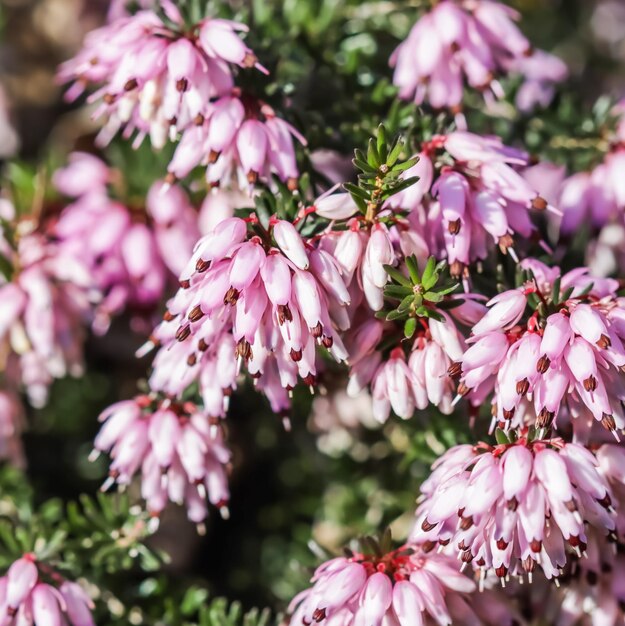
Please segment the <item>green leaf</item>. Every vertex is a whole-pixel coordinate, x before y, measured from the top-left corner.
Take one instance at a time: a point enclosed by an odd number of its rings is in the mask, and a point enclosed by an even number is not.
[[[418,157],[415,157],[401,163],[397,164],[393,168],[393,172],[402,172],[413,167],[417,163],[419,159]],[[418,180],[420,177],[413,177]]]
[[[437,321],[441,322],[445,322],[445,318],[443,317],[441,313],[440,313],[434,309],[430,308],[428,308],[425,315],[426,317],[434,319]]]
[[[413,176],[406,179],[400,181],[390,189],[386,190],[389,197],[406,189],[411,186],[419,180],[419,176]]]
[[[386,130],[383,124],[378,125],[377,142],[376,146],[380,161],[380,165],[386,163],[387,155],[387,135]]]
[[[510,441],[504,431],[498,428],[497,428],[495,432],[495,436],[496,440],[499,445],[505,445],[510,443]]]
[[[422,281],[423,287],[427,292],[436,284],[438,277],[435,272],[436,268],[436,260],[434,256],[430,256],[427,261],[426,265],[422,274]]]
[[[376,146],[376,142],[372,139],[370,139],[368,144],[367,159],[367,163],[378,170],[382,162]]]
[[[538,306],[540,304],[540,300],[538,298],[535,293],[529,293],[527,296],[527,301],[531,308],[535,310]]]
[[[343,183],[343,188],[351,194],[354,198],[358,197],[364,200],[368,201],[370,198],[370,194],[364,189],[352,183]]]
[[[449,310],[455,308],[462,305],[465,302],[464,299],[459,298],[450,299],[444,300],[437,305],[438,309]]]
[[[417,326],[417,320],[414,318],[408,318],[404,325],[404,334],[406,338],[411,339],[414,334],[416,330]]]
[[[396,139],[386,160],[387,165],[392,168],[394,167],[402,152],[405,144],[403,137],[399,136]]]
[[[430,302],[437,303],[441,302],[444,298],[444,295],[438,294],[440,293],[429,291],[431,292],[426,292],[423,294],[423,298],[428,301]]]
[[[208,599],[208,591],[205,589],[195,587],[191,587],[186,592],[180,605],[180,609],[184,615],[191,615],[197,612],[203,604],[205,604]]]
[[[383,291],[385,296],[391,298],[402,300],[406,297],[412,297],[411,291],[402,286],[390,283],[385,286]]]
[[[389,312],[386,316],[386,320],[388,321],[392,321],[401,319],[405,319],[407,316],[407,314],[398,310],[396,310]]]
[[[376,168],[370,166],[367,162],[362,160],[358,158],[353,158],[352,162],[356,167],[364,172],[367,172],[375,175],[377,172]]]
[[[383,532],[379,542],[382,553],[385,554],[389,553],[393,549],[392,534],[390,528],[386,527]]]
[[[397,308],[398,311],[404,313],[408,312],[414,303],[414,297],[411,293],[403,299]]]
[[[408,279],[398,270],[391,265],[386,264],[383,266],[388,275],[397,282],[411,290],[412,290],[412,285]]]
[[[455,291],[461,286],[459,283],[457,283],[435,290],[440,295],[447,295]]]
[[[405,262],[411,279],[414,285],[421,285],[421,278],[418,266],[418,263],[415,255],[410,255],[412,256],[406,257]]]
[[[14,269],[13,265],[5,256],[0,254],[0,272],[7,282],[10,282],[12,278]]]

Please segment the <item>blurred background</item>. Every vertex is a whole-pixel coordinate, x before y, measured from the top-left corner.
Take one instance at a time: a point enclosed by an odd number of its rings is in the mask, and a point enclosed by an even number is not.
[[[304,585],[320,553],[334,553],[349,538],[391,524],[398,539],[407,532],[419,483],[432,460],[457,437],[458,424],[450,424],[451,417],[431,416],[426,425],[421,418],[402,423],[393,419],[382,429],[373,425],[366,401],[342,411],[340,394],[312,398],[304,391],[296,399],[290,434],[251,388],[233,398],[228,436],[234,454],[230,521],[211,514],[205,537],[198,535],[182,509],[169,508],[153,541],[172,556],[164,577],[147,581],[138,578],[119,581],[119,587],[138,585],[145,599],[158,588],[197,584],[213,593],[239,599],[247,606],[270,606],[278,610]],[[395,46],[408,33],[425,1],[252,0],[215,3],[218,10],[250,24],[249,42],[272,74],[261,87],[269,97],[284,98],[290,119],[303,130],[319,160],[349,172],[351,149],[364,143],[363,129],[374,128],[388,112],[392,95],[388,59]],[[36,161],[60,162],[71,149],[92,149],[95,127],[83,102],[68,106],[55,79],[56,66],[77,52],[85,33],[103,23],[110,5],[106,0],[0,0],[0,98],[6,105],[0,121],[0,158],[14,156],[28,169]],[[86,377],[55,382],[49,406],[29,414],[25,442],[28,471],[38,501],[54,496],[68,499],[97,490],[106,473],[106,459],[92,464],[87,460],[100,411],[110,403],[135,394],[136,380],[145,376],[150,360],[136,360],[133,354],[146,338],[143,332],[131,332],[128,318],[117,318],[108,336],[88,339]],[[625,3],[621,0],[527,0],[510,3],[523,12],[523,28],[535,45],[560,55],[571,67],[571,83],[590,106],[600,92],[619,98],[625,96]],[[346,384],[330,368],[321,383],[328,391]]]

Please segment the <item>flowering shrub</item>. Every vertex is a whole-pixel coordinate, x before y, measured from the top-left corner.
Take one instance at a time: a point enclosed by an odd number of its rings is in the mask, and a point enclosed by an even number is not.
[[[84,4],[80,15],[66,14],[63,51],[37,58],[64,58],[43,93],[58,93],[51,128],[28,130],[19,105],[38,91],[9,81],[0,103],[5,158],[24,148],[0,170],[0,460],[0,626],[87,626],[118,623],[184,626],[267,626],[272,624],[345,626],[498,625],[617,626],[625,624],[625,447],[625,367],[624,222],[625,104],[593,93],[618,81],[596,60],[618,18],[615,3],[572,0],[565,9],[515,8],[500,0],[418,0],[414,2],[204,2],[200,0],[115,0]],[[55,9],[38,0],[30,28],[54,31]],[[16,9],[6,9],[7,60],[26,54],[10,36]],[[34,47],[42,38],[30,32],[22,39]],[[588,51],[592,29],[601,46]]]

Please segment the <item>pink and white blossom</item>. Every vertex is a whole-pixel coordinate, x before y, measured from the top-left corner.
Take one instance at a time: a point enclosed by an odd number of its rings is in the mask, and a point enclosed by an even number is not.
[[[189,402],[179,403],[148,396],[138,396],[133,399],[119,402],[106,409],[99,418],[103,425],[94,442],[94,453],[105,452],[111,455],[109,476],[103,489],[115,483],[126,488],[138,473],[141,477],[141,494],[151,515],[157,519],[169,501],[186,505],[189,519],[200,525],[208,514],[207,499],[226,515],[229,496],[227,473],[230,453],[223,442],[220,428],[211,423],[208,415]]]
[[[206,179],[212,186],[220,186],[232,183],[242,189],[247,188],[259,179],[267,181],[274,173],[291,188],[296,189],[299,174],[296,159],[294,139],[305,145],[307,141],[294,127],[278,116],[270,106],[251,97],[234,92],[208,104],[203,116],[195,121],[193,125],[183,131],[180,141],[168,167],[168,180],[172,181],[185,177],[197,166],[206,166]]]
[[[412,349],[408,354],[399,346],[391,350],[388,356],[384,358],[378,347],[382,340],[385,329],[383,322],[375,320],[366,321],[346,333],[345,344],[349,354],[350,378],[347,392],[355,396],[370,385],[373,405],[373,414],[378,421],[385,422],[391,411],[403,419],[411,418],[415,410],[423,410],[432,404],[448,415],[452,411],[455,392],[455,385],[447,373],[462,356],[465,346],[464,340],[457,328],[454,320],[449,314],[441,312],[442,320],[420,318],[418,328],[412,339]]]
[[[94,116],[105,116],[106,122],[99,136],[100,142],[106,144],[121,129],[126,137],[136,133],[135,146],[148,136],[154,148],[162,148],[169,137],[192,127],[207,114],[210,100],[230,92],[234,86],[232,67],[255,67],[266,72],[240,37],[248,28],[239,22],[210,17],[203,20],[192,29],[187,28],[173,3],[167,3],[170,27],[151,9],[141,10],[132,15],[123,15],[108,24],[89,33],[80,52],[60,67],[59,80],[64,83],[72,82],[66,98],[74,100],[88,87],[98,87],[89,100],[100,103]],[[187,34],[194,31],[198,34],[194,38]]]
[[[328,253],[306,242],[289,221],[273,219],[263,236],[248,232],[248,222],[239,218],[229,218],[219,223],[214,231],[199,241],[190,260],[180,276],[181,290],[170,300],[164,320],[153,333],[152,342],[161,346],[156,356],[150,383],[153,389],[178,396],[192,382],[198,380],[206,411],[213,416],[223,416],[227,409],[229,396],[236,387],[239,372],[244,366],[260,390],[268,396],[275,412],[282,412],[289,407],[289,393],[300,379],[313,387],[317,372],[317,348],[322,345],[338,362],[348,357],[338,330],[348,328],[350,321],[346,311],[351,299],[337,264]]]
[[[82,261],[69,255],[50,237],[45,225],[27,217],[16,221],[12,205],[6,201],[3,207],[6,230],[0,234],[0,247],[8,265],[0,281],[0,344],[2,348],[2,366],[11,387],[25,389],[31,404],[39,408],[47,402],[48,389],[54,379],[68,375],[77,376],[82,373],[82,354],[85,326],[90,320],[92,303],[97,294],[92,291],[88,269]]]
[[[622,373],[625,362],[623,300],[615,294],[619,284],[611,279],[592,278],[584,267],[561,275],[559,268],[550,268],[532,259],[521,262],[523,267],[533,272],[534,280],[524,287],[502,293],[489,302],[490,310],[474,327],[466,351],[460,360],[461,371],[459,392],[478,405],[492,393],[493,421],[506,429],[526,400],[533,404],[538,427],[558,426],[558,414],[566,408],[570,416],[591,416],[613,432],[625,426],[625,418],[621,404],[625,390]],[[548,305],[545,298],[550,298],[556,278],[561,282],[557,304]],[[532,310],[527,300],[531,297],[546,304],[545,308]]]
[[[403,626],[438,624],[444,626],[454,623],[478,623],[469,595],[475,588],[475,583],[459,572],[451,557],[427,551],[420,546],[408,544],[394,551],[375,556],[351,551],[348,556],[334,558],[318,567],[311,580],[312,586],[295,597],[288,608],[292,615],[289,623],[293,626],[315,623],[345,626],[349,624],[367,624],[375,626],[385,623],[394,623]]]
[[[462,276],[475,261],[485,259],[495,247],[516,258],[515,246],[518,240],[530,238],[536,231],[531,218],[532,211],[556,211],[521,174],[521,169],[529,163],[527,154],[503,144],[499,138],[460,131],[456,131],[444,136],[435,137],[423,147],[416,165],[406,171],[406,176],[420,176],[419,182],[391,198],[389,205],[395,210],[408,210],[408,223],[413,239],[416,235],[424,242],[430,254],[447,259],[455,276]]]
[[[558,439],[529,441],[524,434],[515,443],[492,446],[486,444],[455,446],[438,459],[431,475],[422,486],[422,500],[417,512],[418,520],[412,535],[413,541],[437,541],[443,545],[451,544],[457,550],[461,561],[482,572],[493,571],[503,580],[510,574],[522,576],[540,568],[548,579],[558,578],[571,553],[580,558],[586,550],[590,528],[604,537],[615,531],[616,521],[611,488],[599,469],[597,457],[583,446]]]
[[[55,172],[54,181],[60,192],[75,199],[66,206],[57,219],[53,230],[63,254],[78,259],[87,266],[93,288],[102,294],[95,313],[94,328],[99,334],[107,331],[111,317],[126,309],[132,313],[135,327],[140,328],[142,316],[150,315],[162,300],[169,279],[178,274],[182,268],[181,258],[190,256],[195,242],[199,235],[197,214],[184,191],[176,186],[165,186],[157,181],[148,192],[144,207],[131,207],[113,198],[110,186],[117,174],[96,157],[83,153],[72,153],[68,166]]]
[[[67,624],[74,626],[96,626],[91,612],[94,607],[93,601],[79,584],[65,579],[48,565],[39,563],[34,554],[29,553],[12,563],[5,575],[0,578],[0,623],[5,624],[18,624],[26,626],[45,626]]]
[[[487,102],[504,97],[504,90],[498,80],[498,76],[520,75],[525,78],[517,102],[522,110],[529,110],[537,104],[548,105],[553,95],[553,85],[565,79],[569,71],[561,60],[541,51],[535,51],[515,23],[520,17],[518,13],[504,4],[490,0],[444,0],[435,4],[432,9],[419,19],[406,38],[393,53],[390,63],[394,70],[393,82],[398,87],[400,98],[413,100],[418,104],[426,103],[435,109],[448,108],[456,112],[461,111],[465,85],[482,92]]]

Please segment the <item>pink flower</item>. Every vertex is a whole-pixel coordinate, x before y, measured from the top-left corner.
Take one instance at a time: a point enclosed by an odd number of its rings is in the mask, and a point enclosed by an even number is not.
[[[559,168],[547,163],[542,163],[528,170],[528,174],[537,182],[533,170],[537,170],[542,179],[542,189],[546,185],[555,187],[552,197],[544,195],[560,209],[561,213],[554,222],[554,226],[559,229],[560,235],[566,239],[574,235],[582,225],[589,224],[596,232],[607,227],[606,238],[608,240],[614,236],[613,228],[621,224],[621,218],[625,209],[625,186],[620,175],[625,164],[625,149],[623,145],[625,124],[624,108],[620,103],[611,110],[619,125],[606,142],[609,146],[605,151],[602,161],[589,170],[577,172],[567,176],[564,168]]]
[[[398,349],[391,353],[390,358],[382,363],[373,375],[372,388],[373,407],[374,415],[379,421],[386,421],[391,409],[400,417],[406,419],[411,417],[415,408],[415,403],[412,390],[414,375],[406,363],[403,351]]]
[[[301,378],[310,386],[315,384],[317,346],[322,346],[339,362],[348,356],[337,331],[350,325],[345,310],[350,301],[350,295],[342,279],[338,265],[330,255],[306,242],[289,222],[273,219],[263,237],[248,233],[246,220],[230,218],[219,223],[213,232],[199,241],[189,262],[181,274],[181,288],[169,303],[165,319],[154,332],[153,340],[162,346],[155,359],[151,387],[173,395],[180,395],[191,382],[198,379],[206,410],[212,416],[224,416],[229,396],[236,387],[239,370],[244,366],[259,388],[268,396],[275,411],[282,412],[289,407],[289,392]]]
[[[330,623],[339,625],[362,624],[377,626],[383,623],[394,623],[406,626],[434,623],[445,625],[456,623],[478,623],[468,595],[475,589],[474,583],[459,572],[451,559],[445,555],[429,552],[426,546],[408,544],[390,552],[374,555],[350,551],[349,556],[335,558],[319,566],[311,580],[313,586],[294,597],[289,609],[292,613],[290,624]]]
[[[202,235],[206,235],[216,228],[219,223],[225,219],[233,217],[235,209],[240,209],[244,208],[253,209],[253,201],[248,195],[236,190],[230,190],[217,187],[213,187],[206,195],[199,210],[198,221],[199,230]]]
[[[49,580],[50,584],[43,581],[40,575],[40,566],[34,554],[29,553],[11,564],[5,576],[0,578],[0,618],[3,624],[12,624],[46,626],[57,626],[68,623],[74,626],[95,626],[91,612],[94,603],[77,583],[65,580],[56,572],[46,564],[44,570],[44,580]]]
[[[0,239],[0,247],[9,265],[0,282],[0,342],[2,346],[3,366],[7,379],[13,387],[25,387],[32,405],[40,407],[46,403],[48,389],[54,378],[61,378],[68,374],[75,376],[82,374],[82,348],[85,322],[89,322],[92,296],[88,271],[82,260],[68,255],[35,220],[25,219],[17,221],[7,214],[8,224]]]
[[[399,229],[394,227],[390,229],[384,224],[377,221],[371,225],[364,224],[355,217],[347,221],[348,229],[337,232],[323,239],[321,245],[334,259],[347,286],[350,290],[352,304],[351,311],[355,312],[363,301],[374,311],[380,310],[384,303],[383,289],[389,279],[384,265],[397,265],[402,255],[398,243]],[[333,195],[321,199],[322,212],[335,201]],[[343,201],[342,194],[338,194],[341,198],[330,213],[343,210],[340,206]],[[346,197],[347,207],[351,213],[352,205]]]
[[[172,274],[177,276],[182,270],[184,266],[184,259],[191,256],[195,243],[200,235],[198,214],[192,205],[185,191],[179,186],[166,186],[160,182],[156,182],[151,186],[146,198],[146,213],[152,220],[151,228],[156,246],[163,263]]]
[[[96,156],[83,152],[73,152],[68,157],[68,163],[66,167],[56,170],[53,175],[52,180],[57,190],[66,196],[75,198],[93,193],[100,194],[113,179],[113,174],[106,164]]]
[[[559,439],[529,441],[524,434],[516,443],[501,445],[455,446],[438,460],[430,477],[422,486],[424,500],[417,511],[418,521],[411,538],[416,541],[438,541],[443,545],[450,543],[460,551],[459,558],[479,570],[493,570],[502,580],[511,575],[531,574],[538,566],[548,578],[557,578],[567,561],[567,547],[579,556],[585,551],[588,540],[587,532],[592,529],[604,536],[615,531],[616,516],[612,507],[613,499],[609,485],[598,469],[597,459],[593,453],[579,444],[566,443]]]
[[[625,208],[625,188],[622,183],[620,175],[625,164],[625,149],[618,145],[605,156],[603,161],[590,172],[581,172],[574,174],[565,180],[560,188],[559,206],[563,213],[560,225],[560,232],[566,236],[570,236],[584,223],[589,222],[594,228],[601,228],[614,221],[622,215]]]
[[[153,235],[144,224],[134,223],[131,213],[126,206],[109,198],[104,191],[101,195],[91,192],[68,205],[62,213],[55,227],[55,233],[59,240],[59,246],[65,255],[82,260],[88,267],[92,287],[104,295],[97,308],[95,328],[100,333],[106,332],[111,317],[126,308],[143,310],[153,308],[161,299],[165,286],[165,269],[159,257]]]
[[[448,108],[458,111],[462,106],[464,84],[483,92],[487,101],[503,97],[503,89],[495,77],[499,74],[523,75],[527,81],[522,87],[518,102],[523,110],[531,109],[537,103],[548,105],[554,92],[552,85],[565,79],[568,73],[565,65],[559,59],[541,51],[532,51],[530,43],[514,24],[519,18],[518,13],[503,4],[488,0],[445,0],[438,3],[415,24],[406,40],[400,44],[391,57],[390,63],[395,69],[393,80],[402,99],[413,99],[418,105],[426,102],[435,109]]]
[[[243,189],[261,179],[269,181],[271,174],[275,174],[293,189],[297,186],[298,171],[293,137],[305,146],[306,141],[298,131],[284,120],[280,119],[268,105],[249,96],[240,96],[234,92],[230,95],[225,95],[207,106],[203,116],[183,132],[180,142],[168,167],[170,181],[186,177],[198,165],[207,166],[207,180],[212,185],[224,185],[232,181]]]
[[[550,104],[554,97],[556,85],[566,80],[569,73],[566,64],[556,56],[540,50],[534,50],[531,55],[517,57],[507,64],[506,70],[512,74],[521,74],[525,79],[517,93],[515,102],[520,111],[527,113],[533,111],[536,107],[545,108]]]
[[[232,65],[257,68],[266,72],[258,63],[254,54],[242,41],[239,34],[248,29],[240,23],[216,18],[207,18],[195,25],[185,25],[179,13],[171,3],[166,3],[166,12],[172,26],[167,26],[153,10],[146,9],[129,16],[123,16],[88,34],[82,50],[72,59],[62,65],[59,74],[60,82],[73,82],[66,96],[72,101],[88,86],[100,86],[90,99],[101,102],[95,116],[106,115],[106,124],[99,136],[100,142],[106,144],[123,127],[125,137],[137,132],[136,146],[149,134],[153,147],[162,148],[169,137],[192,127],[207,114],[210,99],[229,93],[233,87]],[[200,36],[192,38],[189,34],[197,31]]]
[[[188,402],[178,403],[149,396],[138,396],[133,399],[116,403],[104,411],[99,418],[103,425],[94,442],[94,453],[110,452],[111,462],[109,477],[103,487],[105,489],[114,483],[124,486],[129,485],[135,474],[141,473],[141,492],[151,516],[158,517],[169,501],[186,505],[189,519],[200,525],[208,514],[206,498],[226,515],[229,496],[226,467],[230,459],[230,453],[223,443],[220,429],[213,425],[207,415]]]
[[[623,398],[621,374],[625,359],[622,299],[616,296],[617,282],[607,279],[592,279],[585,268],[579,268],[561,276],[558,268],[551,269],[529,258],[521,264],[534,272],[534,282],[523,288],[502,293],[490,302],[491,309],[474,327],[468,342],[470,346],[461,359],[460,394],[468,394],[474,404],[479,405],[492,392],[493,418],[505,430],[519,408],[525,414],[524,402],[533,402],[538,427],[557,425],[558,414],[566,408],[572,416],[592,416],[612,432],[625,424],[623,410],[618,399]],[[560,291],[557,302],[550,302],[555,278],[560,278]],[[546,305],[533,311],[529,304],[529,297]]]
[[[515,257],[515,238],[529,238],[536,230],[530,218],[530,210],[554,210],[521,174],[520,168],[528,163],[526,154],[503,144],[497,137],[481,136],[466,132],[457,131],[445,136],[437,136],[424,145],[417,164],[406,175],[420,175],[420,181],[390,199],[389,205],[395,211],[409,211],[408,220],[410,237],[422,240],[429,253],[449,261],[453,276],[461,276],[468,271],[468,266],[477,260],[484,259],[496,245],[504,254],[509,251]]]
[[[607,535],[592,528],[587,528],[587,546],[583,559],[570,559],[563,571],[561,580],[566,583],[557,588],[552,585],[541,585],[536,579],[531,588],[533,611],[535,615],[541,614],[547,622],[562,626],[584,625],[593,626],[606,625],[617,626],[623,622],[623,603],[625,599],[625,589],[623,582],[625,564],[621,548],[623,537],[623,512],[620,506],[625,492],[623,485],[623,463],[625,459],[621,446],[609,444],[593,447],[598,464],[597,470],[609,483],[616,505],[616,530]]]
[[[26,556],[14,562],[9,569],[7,574],[6,595],[5,602],[9,611],[15,612],[33,590],[37,582],[38,574],[37,568],[31,555]]]
[[[92,287],[101,293],[101,299],[96,308],[94,328],[98,333],[105,333],[110,323],[110,318],[125,309],[132,311],[134,327],[140,327],[141,317],[153,312],[162,299],[169,276],[179,274],[183,267],[180,259],[191,255],[194,243],[199,235],[197,214],[185,192],[179,187],[156,182],[147,193],[145,211],[131,208],[112,198],[108,186],[115,174],[98,158],[82,153],[70,154],[69,165],[55,173],[54,179],[59,190],[66,194],[78,196],[61,212],[53,230],[63,254],[78,259],[88,267]]]
[[[347,390],[350,395],[357,395],[370,384],[374,417],[380,422],[386,422],[392,409],[395,414],[404,419],[411,418],[415,410],[425,410],[431,403],[447,415],[453,411],[454,385],[448,374],[463,355],[465,344],[453,318],[446,313],[440,312],[444,321],[423,318],[419,320],[419,328],[413,336],[412,350],[407,356],[402,347],[394,347],[386,357],[381,353],[378,346],[387,340],[382,338],[385,331],[383,323],[376,320],[368,320],[348,331],[345,337],[345,344],[349,354],[350,380]],[[389,325],[389,332],[393,332]]]

